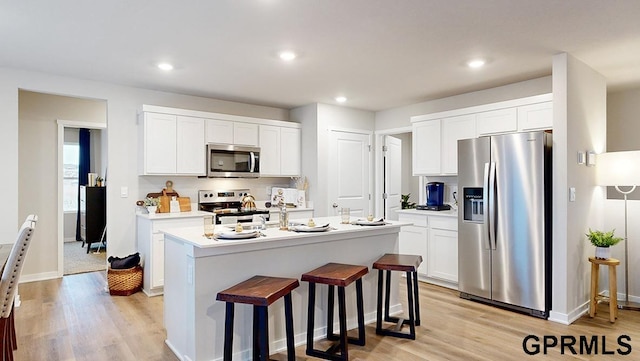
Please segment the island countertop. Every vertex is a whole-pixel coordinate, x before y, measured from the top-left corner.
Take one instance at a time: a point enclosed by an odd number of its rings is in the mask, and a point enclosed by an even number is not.
[[[411,225],[407,222],[387,221],[385,225],[375,226],[363,226],[352,224],[340,224],[340,217],[323,217],[314,219],[316,225],[329,224],[330,230],[322,232],[306,232],[284,231],[276,227],[269,228],[259,231],[264,235],[255,238],[243,239],[210,239],[204,236],[202,226],[194,227],[183,227],[160,229],[162,233],[193,247],[193,251],[188,253],[194,257],[200,257],[210,255],[243,252],[252,250],[276,248],[291,245],[291,242],[302,243],[311,243],[331,241],[343,238],[350,235],[367,236],[362,233],[381,234],[395,232],[402,226]],[[229,231],[229,226],[217,225],[215,231],[217,233],[224,230]],[[307,220],[292,220],[292,222],[304,222]]]

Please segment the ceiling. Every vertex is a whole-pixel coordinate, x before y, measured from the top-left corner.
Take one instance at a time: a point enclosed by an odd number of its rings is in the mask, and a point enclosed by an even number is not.
[[[348,98],[344,106],[376,111],[498,86],[551,74],[552,55],[563,52],[570,53],[605,76],[610,91],[640,86],[640,1],[636,0],[400,0],[226,0],[187,2],[171,0],[109,1],[65,0],[2,0],[0,6],[0,67],[22,69],[177,93],[285,108],[291,108],[317,102],[335,104],[335,96],[342,95]],[[470,69],[464,63],[475,57],[487,58],[487,64],[482,69]],[[292,50],[300,54],[294,61],[284,62],[277,57],[281,50]],[[161,61],[172,62],[176,68],[170,72],[163,72],[154,66]]]

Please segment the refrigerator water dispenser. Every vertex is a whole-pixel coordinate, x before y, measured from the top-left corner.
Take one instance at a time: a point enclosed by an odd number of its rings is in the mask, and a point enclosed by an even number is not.
[[[484,223],[483,198],[483,188],[463,188],[463,220],[471,222]]]

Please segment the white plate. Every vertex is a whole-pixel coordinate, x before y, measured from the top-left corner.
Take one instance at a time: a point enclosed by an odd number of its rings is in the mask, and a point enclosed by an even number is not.
[[[214,238],[223,239],[245,239],[258,237],[260,233],[257,231],[252,230],[250,231],[241,231],[243,232],[227,231],[214,234]]]
[[[356,225],[367,226],[378,226],[387,224],[383,219],[371,221],[366,220],[362,219],[360,219],[355,222]]]
[[[329,224],[326,224],[326,225],[310,227],[306,225],[300,225],[293,227],[292,228],[293,231],[300,232],[323,232],[329,230]]]

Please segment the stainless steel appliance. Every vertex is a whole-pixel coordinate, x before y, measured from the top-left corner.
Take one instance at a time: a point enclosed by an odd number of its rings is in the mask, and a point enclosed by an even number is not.
[[[231,145],[225,144],[209,143],[207,146],[207,176],[212,178],[216,177],[221,178],[258,178],[260,175],[260,148],[256,147]]]
[[[249,189],[238,189],[236,190],[200,190],[198,193],[198,207],[200,211],[212,212],[216,215],[215,220],[216,224],[224,224],[242,222],[252,222],[255,216],[259,216],[263,217],[265,221],[269,221],[269,211],[265,209],[246,209],[242,207],[242,199],[250,193]]]
[[[540,132],[531,132],[485,137],[458,141],[458,188],[462,193],[462,207],[459,211],[458,245],[460,297],[484,302],[508,308],[546,319],[551,306],[551,151],[552,137],[550,133]]]

